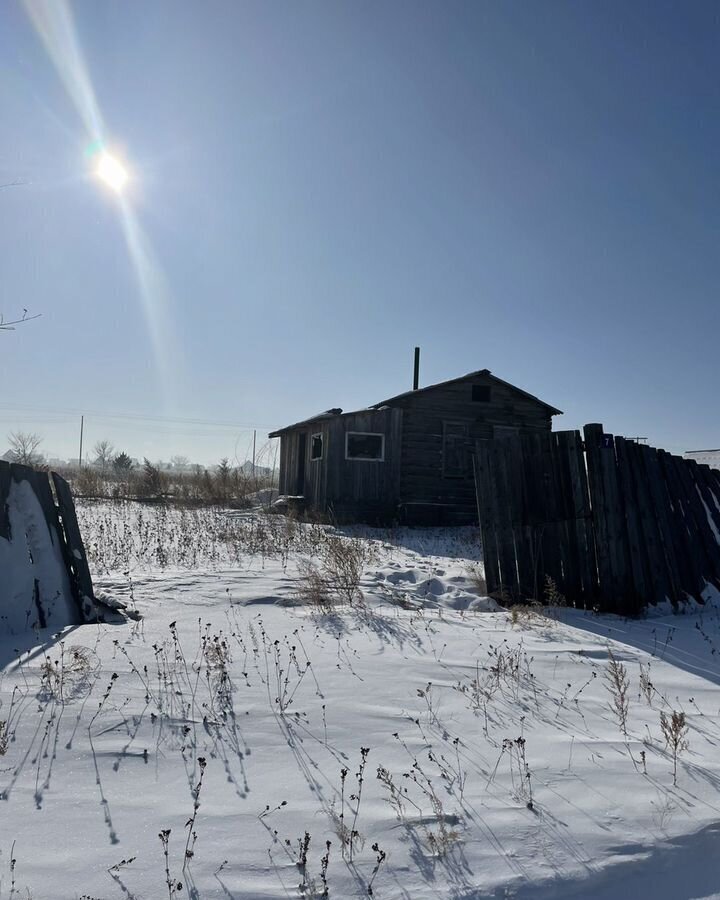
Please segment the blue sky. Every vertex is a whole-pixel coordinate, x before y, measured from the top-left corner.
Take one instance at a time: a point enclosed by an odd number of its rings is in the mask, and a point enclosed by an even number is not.
[[[106,144],[122,154],[133,176],[125,199],[141,229],[153,273],[144,296],[124,238],[119,200],[93,178],[83,151],[93,139],[21,2],[4,3],[0,13],[0,183],[19,179],[27,183],[0,191],[0,308],[7,318],[27,307],[42,318],[0,338],[0,445],[10,430],[38,430],[51,453],[74,454],[81,411],[86,413],[86,444],[107,437],[136,456],[245,457],[252,425],[265,432],[331,406],[358,408],[411,386],[413,346],[422,346],[421,382],[426,384],[485,367],[565,411],[554,427],[570,429],[591,421],[675,451],[720,446],[718,403],[720,180],[720,6],[701,2],[291,2],[87,0],[70,6],[79,48],[105,125]]]

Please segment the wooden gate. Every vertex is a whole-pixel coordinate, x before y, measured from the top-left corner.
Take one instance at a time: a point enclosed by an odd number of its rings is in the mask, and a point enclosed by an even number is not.
[[[720,471],[604,432],[602,424],[585,425],[583,442],[579,431],[531,433],[478,442],[475,459],[476,486],[488,590],[511,602],[530,598],[552,600],[553,589],[561,593],[569,604],[633,615],[649,604],[669,599],[674,605],[691,597],[701,601],[708,585],[720,586]]]

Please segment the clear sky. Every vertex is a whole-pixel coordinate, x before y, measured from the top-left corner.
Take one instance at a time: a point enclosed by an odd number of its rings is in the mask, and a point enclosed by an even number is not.
[[[9,430],[38,430],[51,454],[74,454],[81,411],[86,414],[86,444],[106,437],[136,456],[167,458],[175,452],[207,463],[226,455],[245,458],[252,425],[260,434],[333,406],[358,408],[411,387],[413,346],[422,346],[421,383],[427,384],[485,367],[565,411],[555,429],[601,420],[607,429],[677,451],[720,446],[718,387],[720,371],[720,6],[714,2],[552,2],[369,2],[242,2],[238,0],[86,0],[74,4],[62,30],[62,5],[6,0],[0,7],[0,182],[26,182],[0,191],[0,308],[7,318],[26,309],[43,317],[0,339],[0,446]],[[126,160],[132,176],[122,201],[92,177],[85,149],[100,136]],[[93,93],[104,133],[87,113]]]

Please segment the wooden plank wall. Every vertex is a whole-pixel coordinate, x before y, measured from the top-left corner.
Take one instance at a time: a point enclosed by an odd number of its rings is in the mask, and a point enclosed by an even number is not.
[[[399,495],[403,410],[385,408],[377,410],[373,409],[325,418],[282,435],[280,455],[281,462],[280,493],[293,495],[299,493],[304,496],[306,509],[334,516],[340,520],[391,520],[396,517]],[[348,431],[377,433],[385,435],[385,455],[383,460],[347,460],[345,456],[345,438]],[[304,433],[306,442],[303,489],[299,491],[297,476],[300,457],[299,442]],[[311,457],[311,438],[313,434],[323,434],[323,456],[315,461]]]
[[[317,466],[319,475],[314,476],[318,483],[318,501],[341,520],[385,518],[392,518],[396,515],[399,496],[401,437],[403,425],[403,410],[387,408],[378,410],[368,410],[331,419],[325,422],[325,458],[323,466]],[[345,459],[345,435],[349,431],[385,434],[385,456],[383,461],[351,460]],[[307,466],[312,467],[314,461],[309,461]]]
[[[691,597],[701,602],[708,584],[720,588],[720,472],[663,451],[607,434],[599,423],[584,427],[584,442],[578,431],[516,436],[477,443],[475,469],[478,509],[481,523],[488,591],[502,593],[507,600],[547,599],[546,578],[550,577],[570,604],[628,615],[638,614],[646,605],[668,600],[676,605]]]
[[[547,407],[495,379],[489,374],[471,376],[425,391],[411,392],[393,402],[404,410],[400,486],[401,503],[412,520],[414,511],[425,507],[429,514],[434,507],[444,508],[445,515],[438,514],[438,521],[463,523],[476,521],[477,512],[472,464],[473,449],[477,440],[493,439],[495,426],[515,427],[521,430],[550,432],[551,420]],[[444,477],[443,447],[444,423],[465,424],[468,437],[468,468],[466,477]],[[472,401],[473,385],[489,388],[491,398],[486,402]]]
[[[547,577],[552,578],[561,592],[583,605],[591,604],[595,598],[597,585],[595,547],[586,470],[580,437],[577,432],[549,432],[514,436],[478,442],[476,454],[476,478],[478,507],[483,539],[483,551],[488,589],[506,594],[508,599],[543,598]]]
[[[53,483],[58,491],[59,505],[55,502],[49,473],[21,465],[0,461],[0,540],[7,542],[3,552],[9,570],[0,572],[0,622],[17,620],[17,608],[25,609],[27,622],[41,628],[58,627],[85,621],[96,621],[91,611],[86,612],[82,601],[85,596],[91,604],[94,595],[71,494],[66,481],[52,472]],[[10,501],[12,491],[18,492],[15,503]],[[5,604],[13,604],[12,610]]]
[[[62,525],[64,553],[74,598],[81,608],[85,621],[94,621],[94,591],[89,567],[70,488],[66,480],[53,471],[51,477],[57,499],[57,514]]]
[[[475,440],[492,438],[499,427],[551,432],[551,407],[482,371],[463,378],[400,395],[374,407],[359,412],[334,415],[324,414],[313,422],[297,425],[281,434],[279,493],[287,495],[303,494],[305,509],[363,521],[378,512],[393,521],[396,517],[413,524],[475,524],[478,518],[472,463]],[[386,463],[353,462],[345,460],[344,443],[346,430],[382,432],[386,437]],[[447,474],[444,435],[450,427],[456,435],[458,427],[465,432],[466,472]],[[324,459],[310,460],[310,435],[318,432],[324,435]],[[308,442],[302,489],[296,477],[301,458],[298,444],[303,434]],[[487,388],[487,398],[473,400],[473,388]]]

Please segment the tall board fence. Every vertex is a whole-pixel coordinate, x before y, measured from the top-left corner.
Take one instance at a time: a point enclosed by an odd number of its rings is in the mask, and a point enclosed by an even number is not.
[[[60,475],[0,460],[0,634],[14,634],[34,628],[59,628],[67,625],[98,620],[91,577],[69,486]]]
[[[675,606],[691,597],[702,602],[709,585],[720,589],[720,471],[636,442],[605,433],[602,424],[588,424],[580,431],[529,433],[476,443],[475,479],[488,591],[512,602],[532,598],[553,600],[558,590],[569,604],[627,615],[639,614],[645,606],[669,599]]]

